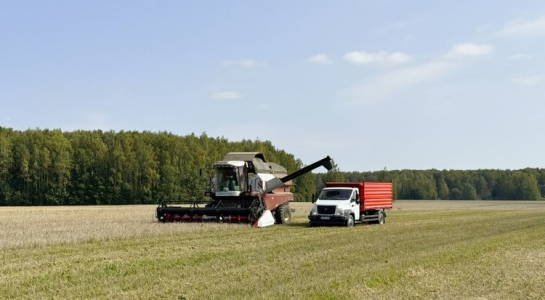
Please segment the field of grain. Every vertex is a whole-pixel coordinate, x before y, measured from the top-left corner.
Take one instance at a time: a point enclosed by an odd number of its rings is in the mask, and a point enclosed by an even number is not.
[[[308,228],[306,216],[310,208],[309,203],[292,203],[296,211],[292,225],[255,229],[242,225],[212,224],[159,224],[153,219],[154,206],[36,207],[0,207],[0,298],[43,299],[332,299],[437,299],[545,299],[545,202],[471,201],[397,201],[385,225],[358,225],[354,228],[336,227]]]

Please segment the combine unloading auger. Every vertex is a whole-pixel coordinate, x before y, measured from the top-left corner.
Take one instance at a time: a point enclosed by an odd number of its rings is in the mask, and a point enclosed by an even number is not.
[[[210,182],[210,190],[205,193],[213,201],[183,201],[181,206],[171,206],[163,203],[156,209],[156,217],[161,222],[214,222],[251,223],[258,228],[278,223],[289,223],[291,219],[291,213],[288,202],[293,201],[293,195],[290,191],[292,180],[321,166],[331,170],[331,160],[329,156],[288,175],[286,169],[276,163],[267,163],[262,153],[254,152],[234,152],[226,155],[224,159],[214,164],[215,173]]]

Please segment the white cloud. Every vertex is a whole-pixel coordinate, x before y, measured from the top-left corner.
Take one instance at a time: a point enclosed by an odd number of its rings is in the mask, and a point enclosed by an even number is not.
[[[222,92],[214,93],[210,95],[210,99],[217,100],[232,100],[239,99],[244,97],[244,94],[234,91],[224,91]]]
[[[325,54],[319,54],[309,57],[307,61],[312,64],[325,65],[333,63],[333,61]]]
[[[523,77],[515,78],[514,77],[513,82],[526,86],[533,86],[540,83],[545,82],[545,76],[531,76],[527,77]]]
[[[508,59],[513,60],[520,60],[531,59],[532,57],[531,55],[525,54],[513,54],[508,57]]]
[[[510,22],[506,25],[503,29],[496,33],[497,36],[506,37],[536,37],[545,36],[545,16],[541,16],[539,19],[528,21],[518,20]]]
[[[352,64],[358,65],[375,64],[402,64],[407,62],[411,60],[411,56],[407,54],[400,52],[395,52],[390,54],[386,51],[382,51],[371,53],[363,51],[353,51],[345,54],[344,59],[348,62]]]
[[[227,66],[231,66],[245,68],[251,68],[265,65],[265,63],[256,61],[257,60],[251,59],[241,59],[239,60],[227,60],[222,62],[222,65]]]
[[[386,98],[404,88],[414,85],[430,82],[436,80],[449,74],[456,69],[456,65],[448,61],[441,60],[425,63],[415,67],[399,69],[380,75],[371,81],[351,87],[340,92],[341,97],[347,101],[356,104],[369,104]]]
[[[487,44],[481,44],[464,43],[460,44],[456,44],[445,56],[447,58],[457,58],[472,57],[483,56],[492,54],[495,50],[494,46]]]
[[[454,58],[474,57],[488,55],[494,52],[494,47],[490,45],[484,44],[480,45],[468,43],[455,45],[450,51],[438,59],[422,63],[413,67],[407,67],[394,70],[381,74],[370,80],[361,82],[339,92],[340,97],[347,102],[355,104],[370,104],[382,100],[413,86],[429,83],[450,75],[460,67],[460,61],[451,59]],[[349,57],[362,64],[378,61],[385,61],[387,56],[391,61],[396,61],[394,54],[388,55],[382,52],[372,54],[357,52],[351,52],[355,54]]]

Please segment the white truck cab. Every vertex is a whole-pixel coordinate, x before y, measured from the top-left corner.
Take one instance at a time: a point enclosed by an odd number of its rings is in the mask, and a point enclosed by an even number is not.
[[[324,188],[316,200],[309,216],[312,225],[325,224],[333,224],[353,226],[355,221],[360,221],[360,204],[359,192],[357,188],[343,187],[332,187],[328,188]]]

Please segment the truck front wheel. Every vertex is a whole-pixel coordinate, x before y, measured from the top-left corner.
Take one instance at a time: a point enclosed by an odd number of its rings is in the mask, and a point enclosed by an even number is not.
[[[347,220],[346,222],[346,226],[349,227],[353,227],[354,225],[354,217],[353,215],[349,215]]]
[[[378,224],[381,225],[385,223],[385,216],[383,211],[380,211],[379,213],[378,220]]]

